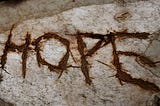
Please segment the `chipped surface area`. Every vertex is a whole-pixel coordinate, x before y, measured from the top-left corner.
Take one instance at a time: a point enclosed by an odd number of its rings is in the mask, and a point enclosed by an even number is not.
[[[77,8],[64,12],[54,16],[40,19],[35,19],[24,21],[19,26],[14,26],[12,31],[8,31],[2,34],[1,35],[1,55],[3,55],[5,50],[8,50],[6,63],[3,68],[11,74],[8,74],[3,71],[3,80],[0,86],[0,97],[3,99],[19,106],[38,106],[42,105],[57,106],[98,106],[117,105],[130,106],[134,105],[149,106],[158,103],[160,87],[160,67],[159,63],[160,59],[159,54],[159,40],[160,16],[159,3],[155,4],[151,2],[143,1],[144,2],[128,3],[126,7],[122,9],[116,4],[95,5]],[[7,47],[3,39],[9,42]],[[8,35],[12,35],[10,39]],[[6,56],[2,56],[1,59],[4,58]],[[22,49],[23,46],[26,49]],[[23,70],[24,66],[26,70]]]

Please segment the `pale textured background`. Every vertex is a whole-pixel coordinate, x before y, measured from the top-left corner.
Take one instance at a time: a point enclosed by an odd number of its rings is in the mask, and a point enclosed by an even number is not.
[[[152,33],[153,38],[149,38],[151,40],[127,39],[117,40],[117,49],[122,51],[129,50],[140,53],[144,53],[155,61],[160,60],[159,52],[160,53],[159,31],[160,27],[160,1],[140,1],[130,2],[125,5],[120,5],[116,2],[108,4],[103,3],[109,3],[109,1],[101,0],[99,2],[90,0],[86,1],[78,0],[74,3],[68,0],[61,2],[58,0],[53,2],[41,0],[39,2],[35,1],[26,1],[16,7],[12,6],[7,7],[3,5],[0,10],[1,13],[3,9],[8,12],[3,12],[0,16],[0,23],[2,25],[0,37],[0,46],[1,50],[0,53],[2,56],[2,51],[9,32],[8,30],[14,22],[18,25],[13,29],[13,36],[12,41],[17,44],[21,44],[24,43],[24,39],[26,32],[29,32],[34,40],[45,32],[56,32],[61,36],[67,38],[71,43],[71,48],[76,48],[76,40],[74,36],[64,35],[66,33],[70,33],[74,34],[77,30],[84,32],[91,32],[103,34],[115,31],[121,31],[126,29],[130,32],[147,32]],[[158,93],[147,91],[137,86],[131,84],[125,83],[122,87],[115,77],[108,77],[117,73],[114,70],[97,62],[96,60],[100,60],[111,65],[112,55],[112,50],[111,45],[108,45],[98,51],[92,58],[87,58],[91,66],[90,72],[94,85],[89,86],[85,84],[84,77],[80,69],[71,68],[66,71],[59,80],[57,80],[58,74],[50,72],[46,66],[38,67],[35,55],[35,52],[29,52],[27,63],[27,72],[26,79],[23,79],[21,75],[21,53],[12,52],[8,54],[7,69],[11,75],[9,75],[3,72],[4,80],[0,86],[0,97],[3,99],[19,106],[134,106],[138,105],[145,106],[152,106],[154,99],[154,95],[160,95]],[[134,57],[121,56],[121,61],[123,65],[133,77],[138,78],[142,78],[151,82],[153,82],[160,87],[160,78],[152,74],[149,70],[142,67],[136,62]],[[60,43],[52,39],[42,44],[42,56],[49,62],[55,65],[66,50]],[[114,16],[126,11],[130,13],[130,15],[125,21],[115,21]],[[88,39],[84,39],[87,44],[87,48],[91,48],[97,41],[97,40]],[[160,77],[160,65],[154,69],[150,69],[153,73]],[[76,49],[71,49],[77,60],[79,60],[79,55]],[[90,5],[92,4],[102,4],[100,5],[95,5],[68,10],[68,9],[85,5]],[[73,62],[72,58],[69,59],[69,64],[80,65],[79,61],[77,64]],[[146,51],[148,45],[152,39],[154,40]],[[50,6],[52,3],[56,6]],[[31,11],[27,8],[30,6]],[[13,16],[13,11],[15,12]]]
[[[3,2],[0,3],[0,23],[1,29],[0,27],[0,32],[8,30],[13,24],[18,24],[23,21],[26,20],[34,18],[39,18],[49,16],[51,16],[67,10],[70,9],[77,7],[91,5],[98,4],[115,3],[122,6],[124,1],[128,3],[129,2],[146,1],[150,2],[154,4],[159,4],[159,0],[75,0],[75,2],[72,1],[74,0],[25,0],[27,1],[23,0],[25,1],[21,3],[16,5],[7,5]]]

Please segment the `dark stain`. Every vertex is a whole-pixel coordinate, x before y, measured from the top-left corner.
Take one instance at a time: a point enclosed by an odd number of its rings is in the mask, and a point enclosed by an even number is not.
[[[23,44],[22,58],[22,75],[24,79],[26,75],[26,65],[28,52],[30,48],[29,47],[30,43],[31,45],[31,35],[27,33],[25,41],[26,41],[24,45]]]
[[[102,40],[101,40],[97,42],[96,45],[87,52],[86,56],[92,56],[100,47],[101,49],[101,46],[103,42]]]
[[[87,98],[85,94],[79,94],[80,96],[86,99]]]
[[[153,103],[154,106],[160,106],[160,98],[159,97],[155,95]]]
[[[22,75],[24,79],[26,74],[26,68],[27,56],[29,49],[30,51],[29,45],[31,45],[35,46],[35,49],[38,66],[44,65],[48,66],[49,70],[60,74],[58,78],[60,78],[64,70],[65,70],[70,67],[77,68],[81,68],[81,70],[85,78],[86,83],[90,85],[92,84],[92,81],[89,74],[89,64],[87,60],[87,56],[92,56],[96,51],[105,46],[111,43],[113,51],[112,49],[113,58],[112,63],[114,67],[114,68],[117,72],[115,76],[119,79],[120,84],[123,85],[122,81],[124,82],[133,84],[138,86],[146,90],[154,91],[159,92],[160,88],[156,85],[154,83],[147,81],[142,80],[144,79],[136,78],[132,78],[132,76],[123,71],[120,61],[119,56],[121,55],[138,57],[140,62],[145,65],[147,65],[151,67],[156,67],[156,63],[160,63],[158,62],[160,61],[154,62],[147,57],[137,53],[126,51],[117,51],[116,44],[116,39],[125,37],[126,38],[132,38],[145,39],[149,38],[150,33],[144,33],[146,32],[140,33],[127,33],[126,31],[120,32],[115,32],[104,35],[99,34],[87,33],[83,33],[77,32],[76,36],[77,44],[77,49],[81,57],[81,66],[76,66],[68,65],[68,60],[71,52],[70,47],[70,42],[66,39],[61,37],[55,33],[48,32],[41,36],[31,42],[31,35],[27,33],[26,36],[25,43],[21,45],[17,46],[11,41],[13,26],[10,31],[10,33],[7,40],[5,44],[5,47],[3,51],[3,55],[1,56],[1,60],[0,64],[2,69],[5,70],[5,66],[7,59],[7,55],[9,51],[16,52],[16,51],[21,52],[22,52]],[[42,57],[40,52],[41,50],[40,44],[42,40],[48,40],[51,39],[55,39],[62,43],[65,47],[66,48],[66,52],[63,57],[62,57],[58,63],[58,65],[54,65],[49,63],[43,58]],[[94,39],[99,39],[99,40],[87,53],[83,53],[86,48],[87,50],[85,42],[83,41],[83,37],[88,37]],[[74,56],[71,53],[72,57]],[[101,63],[103,62],[98,61]],[[104,65],[106,65],[105,62]]]
[[[94,39],[99,39],[99,41],[89,50],[88,51],[86,54],[86,56],[91,56],[97,52],[95,51],[97,51],[101,48],[107,45],[107,43],[108,45],[110,41],[107,39],[106,41],[105,37],[108,35],[97,34],[89,33],[78,33],[84,37],[86,37]],[[103,43],[104,43],[104,44],[103,45]]]
[[[37,39],[32,42],[32,45],[36,46],[35,47],[36,56],[39,68],[41,65],[45,65],[48,66],[49,70],[52,71],[59,73],[59,71],[55,70],[57,67],[58,69],[58,67],[51,64],[46,61],[44,61],[46,60],[42,58],[40,52],[41,51],[40,46],[40,41],[44,39],[50,40],[49,39],[53,38],[53,35],[51,34],[47,34],[47,33],[43,35],[37,38]]]
[[[109,36],[109,39],[111,42],[113,50],[112,52],[113,56],[113,62],[112,63],[115,67],[117,71],[117,74],[115,75],[118,75],[118,73],[121,73],[121,64],[119,60],[118,54],[116,49],[115,38],[114,34],[112,32]],[[121,79],[118,77],[119,80],[121,85],[122,85]]]
[[[153,62],[152,60],[147,57],[142,55],[143,54],[139,54],[134,52],[124,51],[126,52],[120,51],[116,52],[120,55],[130,56],[134,56],[138,58],[140,63],[144,65],[146,65],[150,67],[156,67],[157,62]],[[137,59],[137,61],[138,61],[138,60]]]
[[[145,81],[139,78],[140,79],[134,78],[132,78],[131,75],[127,74],[126,72],[120,71],[118,73],[117,71],[116,77],[121,81],[122,81],[133,84],[137,85],[142,88],[146,90],[148,90],[158,92],[160,91],[160,88],[153,83],[149,82],[150,81]]]
[[[154,62],[150,59],[148,57],[142,56],[140,56],[138,57],[140,62],[144,65],[148,65],[150,67],[156,67],[156,62]]]
[[[151,67],[154,63],[152,61],[145,57],[140,55],[133,52],[127,52],[117,51],[116,46],[116,42],[115,44],[116,37],[119,35],[116,33],[117,34],[111,33],[108,35],[108,38],[111,43],[113,49],[112,53],[113,55],[113,59],[112,63],[115,67],[117,72],[115,76],[119,79],[120,84],[123,85],[122,81],[125,82],[130,83],[136,85],[137,85],[142,88],[146,90],[148,90],[158,92],[160,91],[160,88],[156,85],[155,84],[148,81],[145,81],[139,78],[140,79],[134,78],[132,78],[131,75],[130,75],[125,72],[121,70],[123,70],[119,59],[119,55],[133,56],[137,56],[143,58],[140,60],[144,62],[144,64],[150,64]],[[143,33],[139,35],[134,33],[135,34],[129,34],[131,33],[128,34],[130,38],[131,37],[133,36],[140,39],[144,39],[149,38],[145,36],[149,35],[150,34],[145,34]],[[145,37],[140,37],[139,37],[140,35],[143,36]],[[125,36],[127,36],[126,34]],[[121,35],[120,36],[121,38]]]
[[[3,76],[1,72],[0,77],[0,84],[3,80]]]
[[[9,51],[15,51],[15,48],[18,48],[16,47],[15,46],[11,41],[12,33],[12,31],[14,27],[14,25],[13,25],[10,31],[10,33],[7,40],[5,44],[5,47],[3,51],[3,55],[1,57],[1,62],[0,60],[1,67],[4,71],[8,73],[5,68],[5,65],[7,61],[7,55]]]
[[[136,56],[136,57],[141,55],[133,52],[127,51],[123,52],[125,51],[117,51],[118,56],[119,55],[132,56]]]
[[[20,4],[25,1],[27,0],[0,0],[0,2],[3,2],[3,5],[10,6],[15,6]]]
[[[7,59],[7,55],[10,48],[11,42],[12,33],[11,33],[14,27],[13,25],[10,31],[10,33],[7,40],[5,44],[5,47],[3,51],[3,55],[1,57],[1,63],[0,61],[1,67],[4,71],[5,70],[5,66]]]
[[[32,42],[32,45],[36,46],[35,47],[36,55],[39,68],[41,65],[45,65],[48,66],[49,70],[52,71],[57,72],[55,73],[60,73],[59,77],[57,78],[60,78],[62,74],[63,71],[70,67],[79,68],[71,65],[68,65],[68,62],[70,50],[70,42],[68,40],[61,37],[54,33],[45,33],[45,34],[41,36]],[[49,63],[44,59],[41,57],[40,50],[41,52],[40,47],[40,42],[43,38],[43,40],[48,40],[50,39],[53,38],[59,41],[66,47],[67,51],[60,61],[59,61],[58,65],[59,66],[53,65]]]
[[[76,36],[77,40],[78,48],[78,50],[81,56],[81,68],[83,75],[84,73],[86,83],[90,85],[91,85],[92,81],[90,78],[89,73],[88,62],[84,53],[85,44],[82,38],[81,34],[78,33]]]
[[[25,44],[18,46],[14,44],[11,40],[12,35],[12,31],[14,27],[13,25],[10,31],[10,33],[7,40],[5,44],[5,47],[3,51],[3,55],[1,56],[1,60],[0,65],[1,63],[1,68],[6,71],[5,69],[5,65],[7,60],[7,55],[9,51],[15,52],[17,49],[18,52],[22,52],[22,74],[23,78],[25,78],[26,72],[26,65],[27,55],[29,48],[29,46],[31,42],[31,37],[30,39],[31,35],[27,33],[26,37],[26,41]]]
[[[10,33],[7,40],[5,44],[5,47],[3,51],[3,55],[1,57],[1,68],[6,71],[5,69],[5,65],[7,60],[7,55],[9,51],[16,52],[16,51],[21,52],[22,52],[22,75],[24,79],[26,75],[26,68],[27,56],[29,49],[30,51],[29,45],[31,44],[35,46],[36,57],[37,59],[38,65],[40,68],[40,65],[44,65],[49,66],[47,67],[51,70],[49,71],[53,71],[59,73],[63,73],[60,71],[62,71],[70,67],[79,68],[75,66],[69,65],[68,67],[67,65],[67,61],[68,63],[70,49],[69,48],[70,44],[68,40],[60,37],[54,33],[46,33],[35,40],[36,41],[31,42],[31,35],[27,33],[26,35],[25,44],[23,44],[19,46],[16,45],[11,41],[13,26],[10,31]],[[62,44],[66,46],[67,51],[65,55],[64,55],[60,61],[58,66],[53,65],[49,63],[42,58],[40,52],[41,51],[40,48],[40,42],[42,39],[47,40],[51,39],[52,38],[53,38],[60,41]]]
[[[129,33],[125,30],[126,31],[119,32],[115,32],[114,35],[119,38],[123,38],[121,37],[126,38],[133,38],[144,39],[148,39],[150,34],[145,32],[138,33],[140,32],[134,33]]]
[[[105,35],[100,34],[88,33],[81,33],[79,32],[80,35],[84,37],[88,37],[94,39],[99,39],[103,40]]]

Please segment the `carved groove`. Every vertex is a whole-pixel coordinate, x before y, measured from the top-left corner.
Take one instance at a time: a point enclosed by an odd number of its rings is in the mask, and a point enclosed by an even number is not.
[[[122,31],[124,32],[118,32],[110,33],[105,35],[89,33],[83,33],[77,32],[76,36],[77,44],[78,44],[77,49],[81,57],[81,65],[80,67],[83,74],[85,78],[86,83],[90,85],[92,84],[92,81],[89,74],[89,68],[88,66],[89,64],[87,60],[88,56],[92,56],[101,48],[109,44],[111,44],[113,51],[112,50],[113,58],[112,63],[114,67],[115,68],[111,68],[117,71],[116,75],[115,75],[118,79],[121,85],[123,85],[122,81],[124,82],[133,84],[138,86],[146,90],[154,91],[159,92],[160,88],[156,85],[154,83],[147,81],[142,80],[144,79],[136,78],[132,78],[132,76],[126,73],[122,67],[120,61],[119,56],[121,55],[130,56],[134,56],[139,59],[139,60],[143,65],[147,65],[150,67],[156,67],[156,64],[160,61],[154,62],[150,59],[144,55],[128,51],[117,51],[115,40],[118,38],[133,38],[144,39],[148,39],[150,34],[145,32],[141,33],[127,33],[127,31]],[[10,33],[7,40],[5,44],[5,47],[3,51],[3,55],[1,56],[1,60],[0,64],[2,69],[5,70],[5,66],[7,59],[7,55],[9,51],[16,52],[16,51],[21,52],[22,52],[22,75],[24,79],[26,75],[26,69],[27,55],[29,51],[30,50],[29,45],[31,45],[35,46],[36,57],[39,68],[42,65],[46,65],[50,71],[52,71],[60,74],[58,78],[60,78],[64,70],[65,70],[70,67],[76,68],[80,68],[77,66],[68,65],[68,61],[71,52],[71,57],[72,56],[73,58],[73,53],[72,55],[70,48],[70,44],[69,40],[66,39],[61,37],[55,33],[48,32],[31,42],[31,35],[27,33],[26,35],[25,44],[23,44],[19,46],[16,45],[11,41],[13,26],[10,31]],[[66,52],[64,56],[62,57],[57,66],[49,63],[44,59],[41,57],[41,53],[40,44],[42,40],[48,40],[51,39],[55,39],[62,43],[66,48]],[[87,49],[85,43],[82,38],[84,37],[88,37],[94,39],[99,39],[99,41],[90,49],[89,49],[87,53],[84,53],[84,50]],[[107,66],[109,66],[108,65],[100,61],[97,61]]]
[[[77,38],[78,50],[81,56],[81,68],[82,72],[84,75],[86,79],[85,79],[87,84],[89,84],[89,86],[92,82],[89,75],[88,60],[87,62],[86,57],[84,53],[85,43],[84,43],[82,38],[80,34],[77,34],[76,37]]]

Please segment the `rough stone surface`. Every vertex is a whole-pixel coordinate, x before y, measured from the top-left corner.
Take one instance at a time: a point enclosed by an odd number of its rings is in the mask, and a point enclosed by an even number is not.
[[[25,79],[23,79],[22,66],[23,61],[22,59],[23,53],[17,49],[8,52],[5,68],[9,74],[2,70],[3,80],[0,85],[0,97],[5,100],[10,102],[18,106],[113,106],[139,106],[137,105],[147,106],[157,105],[160,98],[159,90],[153,90],[160,88],[160,67],[159,63],[160,59],[160,50],[159,45],[160,35],[160,9],[159,11],[160,2],[155,3],[148,1],[141,1],[139,2],[129,3],[124,7],[118,5],[114,3],[101,5],[97,5],[75,8],[50,17],[46,17],[37,19],[33,19],[21,22],[21,23],[13,28],[11,41],[16,45],[20,45],[25,44],[27,31],[31,36],[31,42],[33,42],[45,33],[51,32],[56,33],[59,37],[67,39],[70,43],[70,51],[67,65],[77,66],[79,67],[70,67],[65,70],[60,78],[58,80],[59,74],[55,72],[50,72],[49,68],[45,65],[38,66],[37,62],[35,45],[30,44],[29,47],[26,68],[26,74]],[[83,56],[78,48],[77,37],[77,33],[93,33],[100,34],[107,37],[105,34],[111,35],[109,34],[111,33],[115,34],[119,32],[124,32],[131,33],[124,37],[120,37],[120,35],[115,36],[115,44],[118,51],[126,51],[138,54],[141,56],[130,56],[120,55],[119,60],[125,73],[130,74],[133,79],[142,79],[151,83],[150,86],[146,86],[148,82],[144,88],[140,86],[142,83],[133,85],[134,81],[124,81],[123,76],[122,81],[123,85],[121,85],[119,80],[115,76],[117,72],[117,68],[114,62],[114,57],[113,53],[114,49],[112,42],[96,51],[91,57],[87,57],[90,78],[92,81],[91,85],[85,83],[85,78],[80,68],[81,62]],[[67,51],[67,42],[63,43],[59,39],[53,38],[46,40],[44,37],[39,44],[40,53],[42,58],[50,64],[58,65],[61,60]],[[82,39],[86,45],[84,52],[86,53],[101,40],[83,36]],[[4,55],[5,43],[8,38],[10,31],[5,32],[0,34],[0,55]],[[142,32],[149,33],[149,37],[147,39],[132,37],[127,37],[134,33],[144,33]],[[145,62],[143,56],[151,59],[154,63],[153,65]],[[73,57],[70,55],[72,51]],[[156,85],[153,88],[152,84]]]
[[[35,19],[54,15],[70,9],[83,6],[93,5],[97,5],[109,3],[115,3],[119,5],[125,5],[122,3],[129,2],[146,1],[150,2],[157,5],[158,3],[159,5],[159,0],[17,0],[20,1],[24,1],[22,2],[17,3],[19,4],[12,2],[0,2],[0,27],[1,25],[0,32],[8,31],[7,30],[14,24],[19,24],[25,20],[32,19],[34,18]],[[16,0],[5,0],[8,1],[18,1]]]

